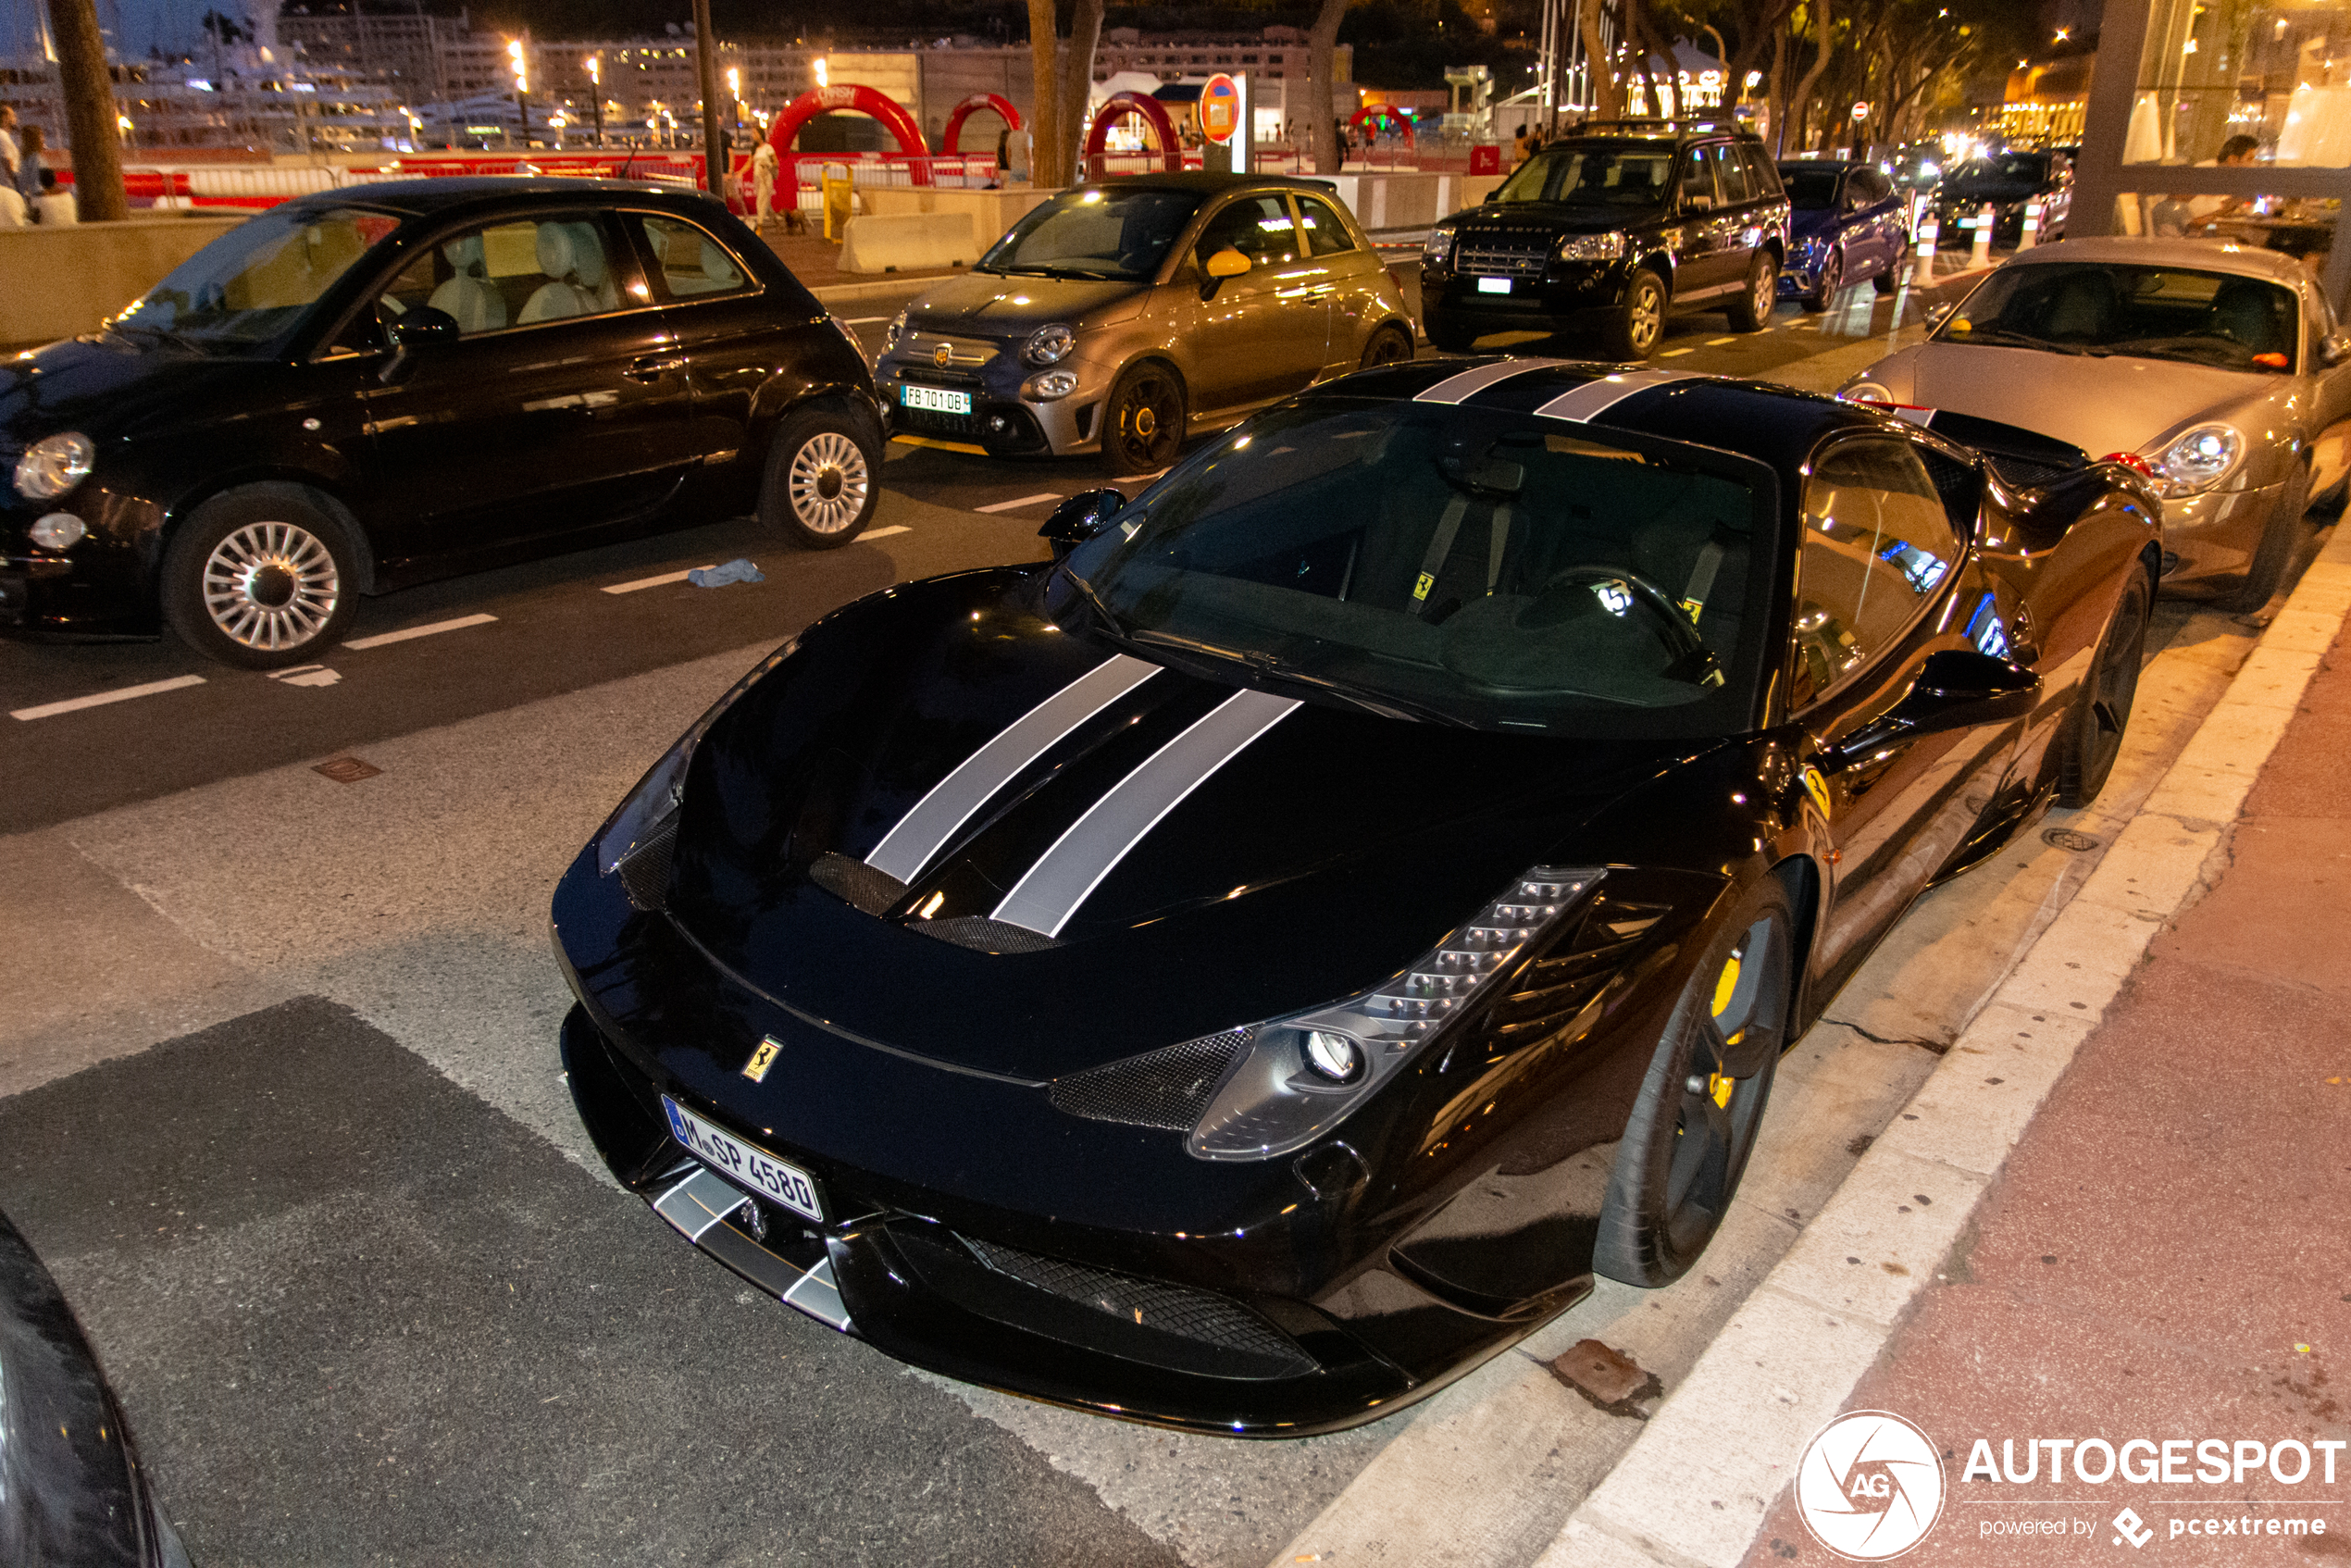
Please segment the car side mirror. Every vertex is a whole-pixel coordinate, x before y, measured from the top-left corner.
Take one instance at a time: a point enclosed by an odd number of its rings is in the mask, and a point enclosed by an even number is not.
[[[1226,279],[1245,275],[1252,268],[1248,257],[1237,249],[1227,246],[1211,254],[1201,264],[1203,275],[1200,292],[1202,301],[1213,299]]]
[[[2321,342],[2320,356],[2325,366],[2332,368],[2351,358],[2351,334],[2338,331],[2327,335]]]
[[[1871,753],[1915,737],[2017,720],[2028,716],[2037,705],[2042,683],[2038,674],[2027,667],[1970,649],[1947,649],[1932,653],[1923,662],[1910,691],[1872,725],[1842,742],[1823,763],[1828,771],[1839,771],[1867,760]]]
[[[1938,327],[1953,314],[1956,308],[1955,305],[1947,303],[1937,305],[1929,309],[1925,317],[1926,324],[1932,328]]]
[[[1685,211],[1702,213],[1711,212],[1715,205],[1712,196],[1700,193],[1686,193],[1682,197],[1681,205]]]
[[[454,317],[429,305],[413,307],[390,323],[389,332],[394,350],[378,375],[379,383],[390,384],[404,372],[414,355],[420,352],[429,352],[455,344],[464,334]]]
[[[1055,562],[1065,559],[1076,547],[1099,534],[1109,520],[1127,504],[1126,493],[1115,488],[1102,488],[1076,493],[1056,506],[1039,531],[1039,537],[1050,542]]]

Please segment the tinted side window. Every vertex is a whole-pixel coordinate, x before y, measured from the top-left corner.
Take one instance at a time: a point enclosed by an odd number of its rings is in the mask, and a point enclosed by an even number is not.
[[[1302,226],[1311,254],[1318,255],[1351,251],[1357,247],[1344,222],[1328,204],[1317,197],[1300,196],[1297,198]]]
[[[1707,148],[1692,148],[1686,156],[1678,188],[1682,201],[1694,208],[1708,209],[1720,205],[1714,176],[1715,164]]]
[[[1298,240],[1287,207],[1280,196],[1246,196],[1228,204],[1210,218],[1194,254],[1201,264],[1223,248],[1237,249],[1255,266],[1283,265],[1298,260]]]
[[[674,218],[645,215],[639,218],[657,275],[668,298],[677,299],[740,292],[752,286],[747,272],[723,244],[697,225]]]
[[[1919,455],[1906,442],[1870,440],[1839,443],[1817,462],[1804,493],[1803,529],[1791,675],[1791,704],[1801,704],[1893,644],[1959,560],[1959,545],[1943,502]]]
[[[379,296],[378,312],[387,321],[422,305],[452,315],[466,336],[560,318],[601,315],[639,302],[623,299],[613,275],[610,248],[603,224],[591,217],[504,223],[467,230],[440,242],[410,264]]]
[[[1710,150],[1710,160],[1715,164],[1718,186],[1723,203],[1727,205],[1746,203],[1752,198],[1748,174],[1736,144],[1723,143]]]
[[[1872,205],[1887,198],[1891,193],[1890,183],[1883,174],[1873,169],[1860,169],[1851,175],[1850,191],[1855,205]]]
[[[1758,199],[1784,194],[1784,186],[1776,168],[1760,146],[1740,143],[1737,149],[1749,175],[1750,188]]]

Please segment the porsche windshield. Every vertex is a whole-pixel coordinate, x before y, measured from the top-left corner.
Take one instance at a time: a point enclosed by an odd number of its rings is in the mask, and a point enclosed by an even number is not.
[[[1941,343],[2033,348],[2062,353],[2167,359],[2254,373],[2291,371],[2295,363],[2299,321],[2293,291],[2265,280],[2183,268],[2082,262],[2008,267],[1996,271],[1944,322],[1934,340]]]
[[[1675,155],[1671,143],[1628,143],[1577,145],[1537,154],[1510,177],[1490,200],[1504,204],[1547,202],[1580,205],[1650,208],[1663,203]]]
[[[1202,197],[1194,192],[1149,188],[1130,190],[1084,189],[1064,193],[1029,212],[985,254],[975,269],[1006,274],[1085,279],[1141,280],[1154,276],[1166,254],[1179,239]]]
[[[1561,733],[1694,736],[1736,732],[1751,723],[1775,537],[1770,470],[1741,457],[1531,415],[1446,404],[1325,396],[1271,411],[1188,460],[1078,548],[1065,565],[1098,630],[1177,663],[1234,666],[1376,712],[1483,728]]]
[[[398,227],[402,219],[389,213],[345,207],[317,208],[292,203],[255,217],[203,246],[110,324],[135,335],[149,331],[186,347],[239,349],[264,343],[290,326],[373,246]]]

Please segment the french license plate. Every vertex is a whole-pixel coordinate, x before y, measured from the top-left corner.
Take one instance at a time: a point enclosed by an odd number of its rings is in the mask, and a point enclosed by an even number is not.
[[[806,1173],[736,1138],[684,1108],[665,1094],[663,1103],[674,1138],[718,1174],[820,1224],[825,1218],[815,1183]]]
[[[1509,294],[1512,289],[1512,280],[1507,278],[1482,277],[1476,280],[1478,292],[1484,293]]]
[[[912,408],[967,416],[973,412],[972,395],[966,392],[905,384],[899,388],[902,405]]]

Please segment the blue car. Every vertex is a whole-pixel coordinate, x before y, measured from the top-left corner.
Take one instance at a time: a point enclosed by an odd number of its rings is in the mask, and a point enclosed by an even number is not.
[[[1872,280],[1879,295],[1891,294],[1897,285],[1909,241],[1903,203],[1889,178],[1872,165],[1847,161],[1799,158],[1776,165],[1791,203],[1790,250],[1779,280],[1779,294],[1798,299],[1807,309],[1823,310],[1838,290],[1867,278]]]

